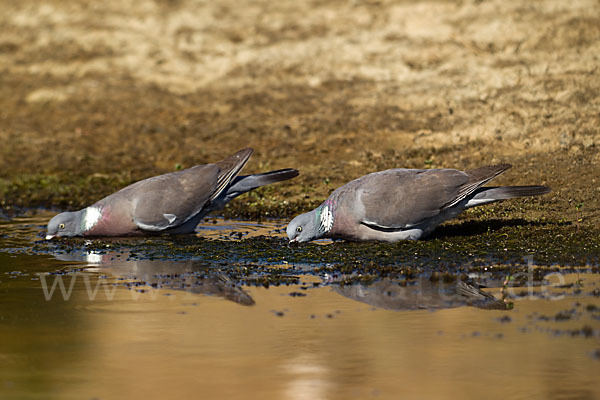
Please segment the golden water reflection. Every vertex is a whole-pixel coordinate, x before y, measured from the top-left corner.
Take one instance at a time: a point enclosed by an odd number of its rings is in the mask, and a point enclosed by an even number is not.
[[[513,311],[483,310],[471,307],[462,307],[431,312],[426,310],[396,311],[377,308],[341,295],[330,287],[306,290],[306,297],[288,296],[300,287],[246,287],[242,290],[256,302],[253,306],[242,305],[213,293],[146,288],[144,293],[118,285],[111,301],[101,289],[94,301],[89,301],[82,275],[78,276],[71,299],[65,302],[57,295],[47,303],[37,282],[15,282],[13,287],[4,285],[0,354],[2,360],[0,390],[4,398],[136,398],[153,399],[176,398],[278,399],[419,398],[559,398],[565,393],[591,398],[600,396],[597,380],[600,364],[589,355],[599,344],[597,335],[590,338],[556,335],[538,330],[550,325],[565,330],[588,324],[598,330],[598,323],[585,314],[575,320],[549,324],[528,320],[530,313],[554,315],[557,311],[573,307],[574,299],[569,297],[559,301],[537,300],[520,301]],[[109,281],[119,283],[117,277],[127,275],[124,264],[87,273],[95,283],[101,273],[108,275]],[[11,293],[13,307],[24,307],[19,316],[6,312]],[[500,323],[498,318],[509,315],[512,322]],[[584,280],[597,283],[597,278],[590,274]],[[599,304],[597,298],[586,298],[585,302]]]
[[[589,305],[600,307],[600,298],[588,294],[600,286],[598,274],[568,275],[568,281],[582,280],[584,286],[577,296],[568,288],[568,296],[556,301],[537,299],[516,301],[513,311],[489,310],[452,304],[454,308],[406,310],[407,304],[380,297],[381,290],[389,291],[384,280],[372,286],[344,288],[334,285],[302,290],[302,286],[240,287],[213,273],[195,275],[207,268],[195,262],[114,261],[107,255],[89,253],[86,258],[62,256],[62,260],[47,256],[0,252],[0,399],[320,399],[392,399],[511,398],[520,399],[600,398],[600,361],[592,356],[600,347],[600,313],[584,311]],[[63,270],[68,266],[88,268],[84,272],[62,276],[67,287],[75,275],[73,291],[68,302],[57,291],[48,302],[36,273]],[[178,289],[181,277],[170,284],[158,279],[173,273],[193,277],[204,276],[202,284]],[[35,239],[8,237],[3,247],[20,246]],[[563,310],[576,310],[570,319],[555,321],[553,317]],[[92,302],[87,292],[100,281],[110,285],[99,288]],[[569,334],[586,326],[591,328],[590,336]],[[302,281],[321,282],[321,276],[301,276]],[[130,285],[136,278],[158,287]],[[23,229],[23,237],[39,228]],[[291,297],[290,292],[301,292],[307,296]],[[58,275],[45,275],[49,284]]]

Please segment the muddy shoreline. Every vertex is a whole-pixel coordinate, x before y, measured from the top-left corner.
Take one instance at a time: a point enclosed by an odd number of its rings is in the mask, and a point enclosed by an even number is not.
[[[584,230],[596,226],[599,217],[600,171],[600,78],[599,74],[600,16],[598,2],[580,0],[563,4],[543,0],[526,6],[498,1],[337,2],[298,2],[274,6],[268,2],[202,4],[189,1],[145,1],[132,2],[24,2],[3,4],[0,19],[4,28],[0,34],[0,213],[12,216],[30,208],[79,209],[136,180],[196,164],[216,161],[245,146],[257,149],[244,172],[257,172],[294,166],[302,176],[239,198],[224,210],[226,218],[287,218],[320,204],[335,187],[366,173],[394,167],[465,169],[505,161],[515,166],[494,183],[498,184],[544,184],[553,188],[553,193],[539,198],[515,200],[467,212],[460,218],[481,221],[492,219],[521,219],[532,222],[569,223]]]

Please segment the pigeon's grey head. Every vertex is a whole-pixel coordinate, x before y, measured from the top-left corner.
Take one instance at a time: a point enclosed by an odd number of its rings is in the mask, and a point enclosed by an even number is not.
[[[313,211],[299,215],[292,220],[287,226],[286,231],[288,238],[291,242],[307,242],[322,237],[323,233],[320,229],[318,218],[315,209]]]
[[[56,236],[64,236],[69,237],[81,234],[81,212],[64,212],[53,217],[48,223],[46,239],[49,240]]]

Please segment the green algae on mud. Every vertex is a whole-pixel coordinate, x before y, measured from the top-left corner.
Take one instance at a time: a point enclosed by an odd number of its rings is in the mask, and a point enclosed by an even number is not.
[[[514,220],[525,220],[533,223],[558,222],[571,223],[581,227],[594,227],[599,214],[596,200],[598,187],[586,184],[588,177],[572,175],[577,171],[594,169],[591,160],[593,153],[585,152],[578,160],[570,160],[561,155],[544,159],[529,158],[528,165],[520,168],[523,175],[534,176],[526,183],[541,183],[550,185],[553,190],[550,194],[534,198],[514,199],[467,210],[458,216],[454,221],[479,221],[484,224],[493,219]],[[127,168],[120,172],[112,171],[93,173],[89,171],[84,174],[76,171],[67,170],[62,172],[42,173],[18,173],[8,176],[0,176],[0,214],[19,215],[32,208],[54,208],[62,211],[79,209],[92,204],[105,196],[146,177],[172,171],[155,169],[140,171]],[[317,207],[335,189],[326,174],[321,177],[307,177],[301,167],[301,174],[299,178],[254,190],[231,202],[221,211],[215,214],[230,219],[264,220],[270,218],[290,218]],[[413,160],[399,164],[389,160],[385,164],[371,166],[369,170],[354,176],[349,174],[354,170],[339,170],[340,175],[336,179],[340,185],[365,173],[387,168],[403,166],[414,168],[424,168]],[[551,168],[548,159],[558,160],[562,163],[573,162],[573,167],[554,176],[554,181],[543,180],[539,171],[532,171],[532,164],[541,170]],[[451,166],[442,164],[435,167]],[[500,183],[505,177],[499,177]]]

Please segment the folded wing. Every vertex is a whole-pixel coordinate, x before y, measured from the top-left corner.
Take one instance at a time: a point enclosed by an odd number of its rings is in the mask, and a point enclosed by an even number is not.
[[[474,170],[465,172],[453,169],[412,170],[406,169],[393,169],[372,174],[364,177],[358,188],[360,195],[359,200],[364,211],[361,223],[375,229],[392,231],[410,228],[418,225],[428,219],[436,216],[446,209],[454,206],[470,196],[481,186],[510,167],[508,164],[484,167]]]
[[[133,214],[134,223],[141,229],[149,231],[160,231],[176,227],[186,222],[200,212],[207,204],[216,187],[219,169],[216,165],[210,164],[191,168],[187,170],[159,176],[140,182],[133,196],[134,209]]]

